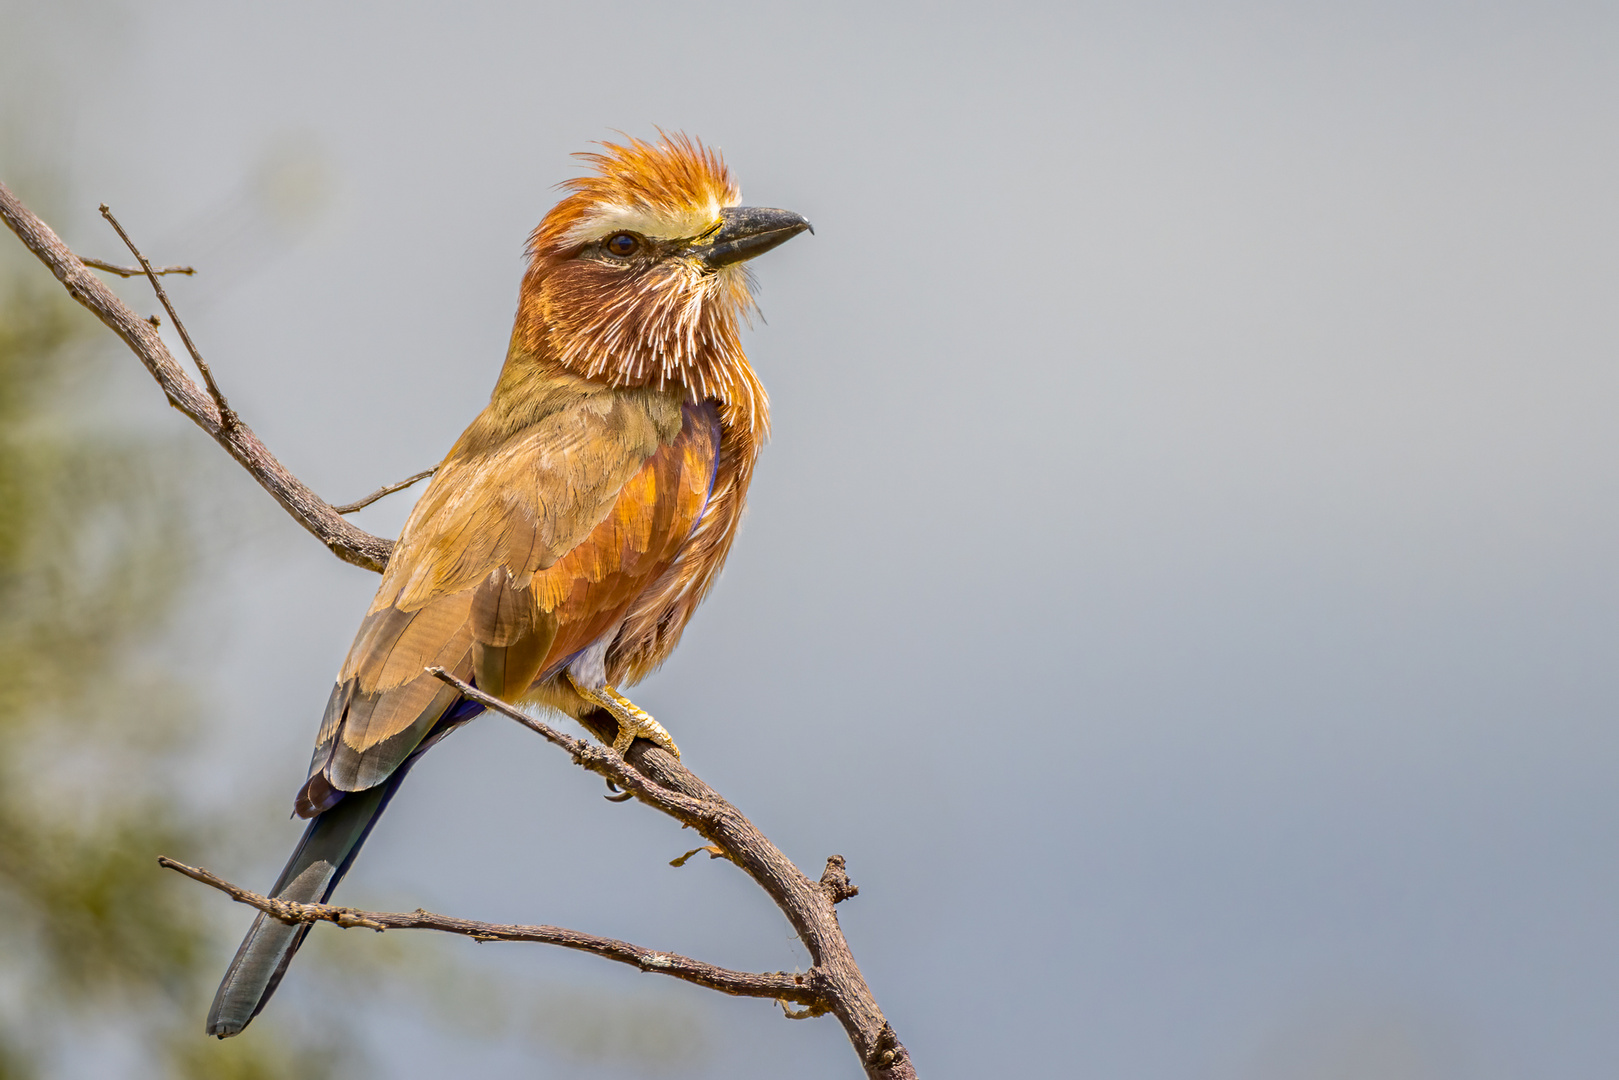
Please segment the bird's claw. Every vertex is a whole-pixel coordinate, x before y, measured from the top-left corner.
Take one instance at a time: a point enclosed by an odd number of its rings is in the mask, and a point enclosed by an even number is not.
[[[612,686],[604,686],[601,692],[613,703],[607,706],[618,724],[618,734],[613,743],[614,750],[620,754],[626,754],[635,738],[644,738],[659,746],[677,758],[681,754],[668,731],[648,713],[620,694]]]
[[[574,681],[574,686],[580,695],[612,714],[619,732],[613,742],[613,749],[621,755],[626,753],[636,738],[644,738],[664,749],[678,759],[681,753],[666,729],[649,714],[609,685],[604,685],[598,689],[587,688]]]

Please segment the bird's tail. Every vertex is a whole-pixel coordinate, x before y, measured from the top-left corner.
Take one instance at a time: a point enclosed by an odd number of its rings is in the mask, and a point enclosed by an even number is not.
[[[271,892],[273,897],[305,903],[325,903],[344,875],[409,768],[401,767],[382,784],[364,791],[349,793],[330,809],[313,818]],[[207,1018],[207,1033],[223,1039],[240,1033],[272,997],[286,969],[310,929],[308,922],[291,927],[261,912],[241,944],[220,985]]]

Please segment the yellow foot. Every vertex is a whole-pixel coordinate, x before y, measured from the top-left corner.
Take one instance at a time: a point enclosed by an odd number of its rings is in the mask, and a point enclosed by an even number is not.
[[[598,689],[590,689],[582,685],[569,673],[568,678],[576,692],[589,701],[609,712],[617,722],[618,732],[613,744],[613,749],[621,755],[627,752],[635,738],[645,738],[667,751],[678,759],[680,752],[666,729],[650,715],[621,694],[612,685],[604,685]]]

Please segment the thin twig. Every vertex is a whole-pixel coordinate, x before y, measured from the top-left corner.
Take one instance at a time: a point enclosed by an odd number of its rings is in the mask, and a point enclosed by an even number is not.
[[[647,779],[610,746],[597,745],[568,735],[461,680],[443,668],[434,666],[426,669],[432,675],[460,691],[462,695],[518,722],[570,754],[576,764],[605,778],[624,791],[687,825],[702,831],[713,826],[715,816],[729,805],[720,800],[694,798],[665,788]]]
[[[193,275],[197,272],[192,266],[153,267],[149,270],[139,267],[124,267],[97,259],[79,256],[81,262],[87,266],[126,278],[140,276],[149,272],[158,275],[176,274]]]
[[[263,896],[229,882],[204,869],[192,867],[166,857],[158,857],[159,864],[216,889],[287,924],[329,922],[344,928],[433,930],[470,937],[481,942],[496,941],[533,942],[587,952],[649,972],[656,972],[735,996],[761,998],[797,1003],[811,1010],[823,1007],[824,993],[817,973],[752,973],[723,968],[674,953],[660,952],[619,940],[559,927],[487,923],[440,915],[420,909],[410,913],[377,912],[324,904],[306,904]]]
[[[173,321],[176,329],[201,375],[220,415],[221,427],[226,434],[241,424],[238,416],[231,408],[215,380],[209,367],[196,347],[149,261],[133,242],[106,204],[102,203],[99,208],[101,214],[112,226],[137,260],[150,282],[157,297]]]
[[[356,512],[388,495],[407,488],[423,479],[431,476],[438,470],[435,466],[394,484],[388,485],[355,502],[333,506],[332,509],[339,514],[345,515]]]

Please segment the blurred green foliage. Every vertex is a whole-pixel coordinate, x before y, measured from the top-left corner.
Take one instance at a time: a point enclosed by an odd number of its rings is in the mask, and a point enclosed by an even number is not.
[[[240,1037],[218,1042],[201,1031],[208,1004],[248,918],[217,893],[156,866],[159,853],[218,867],[252,861],[265,813],[284,813],[291,792],[244,792],[227,807],[189,798],[186,769],[197,770],[203,708],[163,654],[189,591],[210,563],[186,491],[207,489],[217,503],[220,486],[196,483],[215,450],[170,413],[161,439],[116,422],[106,389],[139,370],[132,357],[0,227],[0,1080],[87,1076],[227,1080],[306,1080],[366,1074],[367,1009],[433,1026],[453,1038],[513,1044],[564,1063],[568,1072],[627,1069],[654,1074],[700,1068],[710,1049],[701,1007],[672,988],[638,985],[634,991],[514,979],[473,960],[470,942],[318,929],[272,1007]],[[109,91],[112,66],[133,38],[138,6],[92,0],[58,4],[0,2],[0,155],[5,182],[57,228],[65,227],[63,138],[82,95]],[[293,133],[271,139],[233,192],[214,194],[162,249],[206,269],[186,286],[186,311],[238,285],[312,225],[334,188],[332,164],[319,140]],[[154,412],[162,398],[147,384]]]
[[[166,673],[159,646],[198,548],[180,486],[185,459],[166,444],[111,423],[95,392],[112,357],[100,347],[99,329],[44,272],[8,255],[0,261],[0,956],[0,1080],[80,1074],[97,1050],[144,1063],[143,1074],[174,1077],[311,1078],[352,1070],[329,1032],[300,1030],[296,1039],[268,1037],[219,1043],[203,1038],[200,1023],[229,944],[214,935],[217,897],[156,866],[159,853],[206,852],[217,835],[211,818],[185,802],[180,781],[187,739],[196,732],[198,711],[177,679]]]

